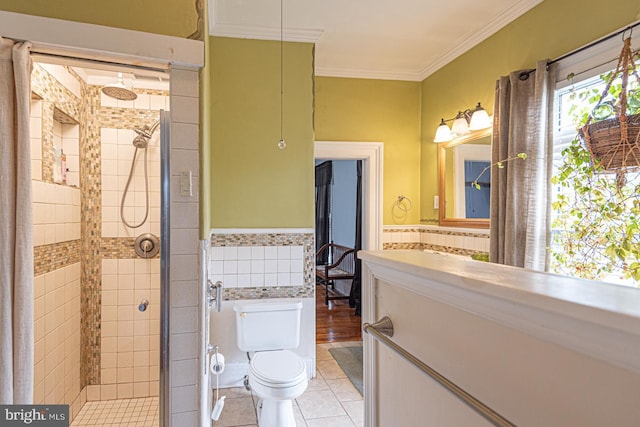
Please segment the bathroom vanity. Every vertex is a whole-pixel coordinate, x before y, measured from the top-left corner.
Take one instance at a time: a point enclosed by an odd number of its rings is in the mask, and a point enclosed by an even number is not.
[[[392,342],[455,384],[512,424],[520,426],[624,426],[639,425],[640,415],[640,290],[482,262],[441,254],[416,251],[361,251],[359,255],[363,261],[363,322],[371,324],[387,316],[393,324]],[[493,424],[371,333],[364,333],[365,426],[403,425],[476,426]]]

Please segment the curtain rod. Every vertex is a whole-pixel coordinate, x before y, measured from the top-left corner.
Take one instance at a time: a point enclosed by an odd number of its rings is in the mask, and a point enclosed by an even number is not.
[[[636,22],[625,27],[608,35],[603,37],[577,49],[547,62],[547,67],[553,64],[561,61],[591,48],[609,40],[617,36],[622,35],[628,31],[634,31],[632,30],[640,25],[640,21],[636,21]],[[529,75],[535,71],[535,69],[529,69],[521,72],[519,76],[520,80],[524,80],[528,79]]]

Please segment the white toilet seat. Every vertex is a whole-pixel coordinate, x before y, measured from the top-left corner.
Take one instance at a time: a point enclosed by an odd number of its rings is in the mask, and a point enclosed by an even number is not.
[[[250,365],[250,372],[255,380],[266,386],[280,388],[292,387],[297,385],[307,379],[305,363],[298,355],[288,350],[271,351],[257,352],[252,359]]]
[[[298,355],[288,350],[267,351],[256,352],[251,361],[249,371],[249,384],[252,390],[260,400],[258,407],[258,423],[260,427],[296,427],[292,406],[292,400],[300,396],[306,389],[308,382],[305,363]]]

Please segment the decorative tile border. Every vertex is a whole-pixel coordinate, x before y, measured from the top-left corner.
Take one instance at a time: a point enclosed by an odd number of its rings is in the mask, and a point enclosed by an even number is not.
[[[136,238],[116,238],[102,237],[100,248],[101,259],[136,259],[141,258],[136,254],[134,246]],[[158,253],[154,258],[160,258],[160,254]]]
[[[422,250],[423,248],[423,244],[419,242],[411,242],[409,243],[383,243],[383,250]]]
[[[444,252],[459,255],[468,256],[485,254],[489,255],[485,252],[453,247],[436,245],[430,244],[423,244],[422,250],[430,250],[440,252]]]
[[[75,263],[80,262],[80,240],[68,241],[46,245],[42,245],[34,247],[34,276],[39,276]]]
[[[385,226],[382,235],[386,237],[383,246],[383,250],[430,250],[468,256],[479,254],[486,254],[486,251],[482,250],[483,242],[488,242],[490,236],[488,232],[476,231],[469,229],[463,229],[459,230],[448,228],[443,228],[426,225],[410,226]],[[474,240],[472,249],[460,242],[460,246],[448,244],[442,244],[445,240],[440,237],[438,243],[433,243],[433,236],[450,236],[460,238],[470,238]],[[481,247],[474,247],[479,244]]]
[[[385,233],[407,233],[411,232],[418,233],[425,231],[424,230],[420,228],[410,228],[406,227],[408,228],[400,228],[396,229],[392,228],[386,228],[382,231]]]
[[[304,284],[300,286],[226,288],[224,294],[225,300],[262,299],[271,298],[306,298],[315,296],[315,235],[310,233],[233,233],[231,234],[212,234],[211,239],[211,247],[284,246],[303,246],[304,250],[304,274]]]
[[[423,243],[383,243],[383,250],[429,250],[454,254],[458,255],[469,256],[474,255],[487,254],[486,252],[469,249]]]
[[[81,342],[81,386],[100,384],[101,378],[101,308],[102,304],[101,279],[102,270],[100,249],[102,224],[101,219],[102,211],[100,126],[96,116],[96,110],[99,103],[99,88],[88,86],[80,79],[83,104],[81,109],[80,126],[80,139],[81,189],[82,239],[83,243],[82,254],[82,290],[81,301],[83,306],[82,315]]]
[[[485,238],[489,239],[489,235],[485,233],[463,232],[454,231],[448,230],[441,230],[423,229],[419,231],[422,233],[435,234],[446,235],[459,236],[468,237]]]

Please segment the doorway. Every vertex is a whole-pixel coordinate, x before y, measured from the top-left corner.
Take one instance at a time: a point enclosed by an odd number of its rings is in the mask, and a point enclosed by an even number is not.
[[[383,144],[372,142],[348,142],[316,141],[315,146],[315,156],[316,162],[323,160],[331,160],[343,165],[346,170],[358,160],[362,160],[362,250],[368,250],[381,249],[382,213],[381,203],[382,197],[382,172]],[[348,300],[329,301],[329,305],[325,303],[323,286],[316,286],[316,342],[321,343],[357,340],[361,340],[361,317],[355,315],[355,309],[349,306]]]

